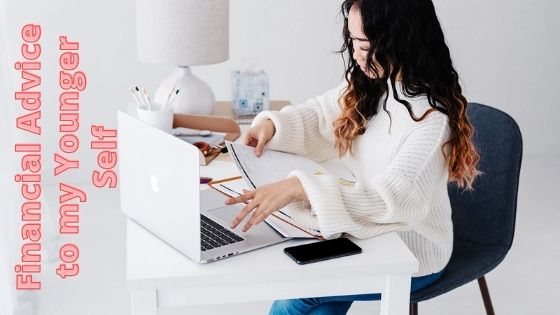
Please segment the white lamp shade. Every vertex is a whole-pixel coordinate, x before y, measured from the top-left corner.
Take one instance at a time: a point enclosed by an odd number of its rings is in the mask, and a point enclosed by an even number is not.
[[[229,51],[229,0],[136,0],[137,46],[138,59],[145,62],[152,63],[188,66],[219,63],[228,59]]]

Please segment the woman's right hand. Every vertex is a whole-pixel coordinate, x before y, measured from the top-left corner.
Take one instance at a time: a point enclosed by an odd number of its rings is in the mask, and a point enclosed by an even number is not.
[[[244,137],[244,142],[246,145],[251,146],[256,148],[255,152],[257,157],[261,155],[264,149],[265,144],[272,138],[275,133],[275,127],[271,119],[266,119],[256,125],[248,130]]]

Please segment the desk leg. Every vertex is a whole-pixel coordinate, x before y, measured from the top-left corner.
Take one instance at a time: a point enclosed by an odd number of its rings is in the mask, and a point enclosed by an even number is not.
[[[156,290],[140,290],[138,291],[132,291],[131,293],[132,315],[157,315],[157,294]]]
[[[385,292],[382,293],[381,302],[381,315],[405,315],[409,314],[410,291],[411,279],[410,275],[389,275],[386,279]]]

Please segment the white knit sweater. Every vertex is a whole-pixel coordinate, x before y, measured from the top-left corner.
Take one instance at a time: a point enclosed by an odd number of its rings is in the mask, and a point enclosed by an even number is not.
[[[346,233],[359,238],[367,238],[393,231],[397,232],[419,261],[419,270],[414,276],[422,276],[443,270],[451,255],[453,239],[450,202],[447,191],[448,172],[442,146],[447,140],[450,132],[446,115],[434,111],[420,122],[414,122],[405,107],[396,101],[390,91],[387,104],[391,117],[382,109],[368,121],[365,133],[357,137],[353,142],[354,157],[348,153],[340,159],[355,176],[356,183],[344,182],[329,174],[314,175],[295,170],[289,174],[300,180],[310,202],[310,208],[301,202],[294,202],[284,209],[303,225],[320,230],[324,238],[334,238]],[[296,106],[288,106],[279,111],[268,111],[260,113],[253,121],[253,126],[265,119],[271,119],[277,131],[266,147],[270,149],[299,154],[319,162],[338,156],[334,143],[333,122],[341,113],[338,101],[346,82],[322,95]],[[409,101],[417,117],[430,108],[426,97],[407,98],[399,92],[400,97]]]

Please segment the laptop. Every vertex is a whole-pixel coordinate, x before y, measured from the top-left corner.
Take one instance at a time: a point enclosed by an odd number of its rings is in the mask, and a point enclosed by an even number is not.
[[[228,197],[212,188],[200,190],[199,149],[189,143],[150,125],[125,112],[118,111],[118,143],[120,183],[121,209],[128,217],[183,254],[198,263],[207,263],[285,241],[291,238],[283,236],[264,222],[252,227],[247,233],[240,230],[251,216],[249,215],[234,229],[228,227],[245,204],[225,205],[224,202]]]

